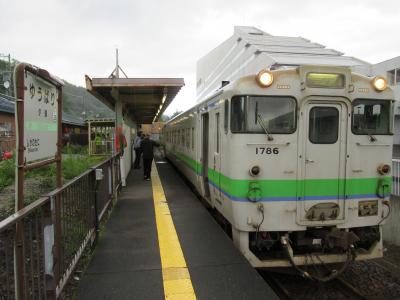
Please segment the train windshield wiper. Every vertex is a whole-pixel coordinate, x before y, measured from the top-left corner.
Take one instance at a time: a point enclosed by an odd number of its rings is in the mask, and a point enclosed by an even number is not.
[[[273,138],[266,128],[265,123],[264,125],[264,121],[261,115],[259,114],[257,114],[257,120],[258,122],[265,132],[267,136],[268,141],[272,141],[273,139]]]
[[[367,133],[367,134],[369,138],[370,142],[374,142],[377,141],[377,138],[373,135],[369,133]]]

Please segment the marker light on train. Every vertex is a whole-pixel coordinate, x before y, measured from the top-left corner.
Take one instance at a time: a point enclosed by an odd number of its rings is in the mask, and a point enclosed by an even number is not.
[[[380,76],[376,76],[372,81],[372,84],[377,91],[384,91],[387,87],[387,82],[385,78]]]
[[[256,78],[258,83],[261,87],[268,87],[272,85],[273,81],[273,75],[270,71],[266,70],[262,70],[257,74]]]
[[[378,173],[382,175],[387,175],[391,170],[391,169],[390,165],[386,164],[380,164],[377,169]]]
[[[253,166],[249,171],[251,176],[255,176],[259,175],[260,171],[261,171],[259,166]]]

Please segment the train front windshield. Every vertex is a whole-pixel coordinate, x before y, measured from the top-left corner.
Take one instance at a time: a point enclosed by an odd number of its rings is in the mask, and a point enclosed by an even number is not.
[[[364,135],[386,135],[391,134],[390,122],[391,102],[383,100],[358,99],[353,102],[352,128],[353,134]]]
[[[266,132],[273,134],[288,134],[293,133],[296,129],[296,102],[294,98],[288,97],[266,96],[236,96],[232,98],[231,105],[231,131],[234,133],[264,133],[266,128]]]

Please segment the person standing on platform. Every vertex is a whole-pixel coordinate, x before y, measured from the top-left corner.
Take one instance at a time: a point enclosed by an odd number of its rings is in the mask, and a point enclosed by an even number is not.
[[[134,164],[134,169],[140,169],[140,162],[142,151],[141,146],[142,136],[142,132],[139,131],[137,134],[137,135],[134,140],[135,159]]]
[[[154,147],[159,147],[160,145],[156,142],[150,139],[150,138],[149,134],[146,134],[144,139],[141,141],[141,145],[143,156],[144,177],[145,180],[150,180],[151,171],[151,167],[154,156],[153,151],[154,153]]]

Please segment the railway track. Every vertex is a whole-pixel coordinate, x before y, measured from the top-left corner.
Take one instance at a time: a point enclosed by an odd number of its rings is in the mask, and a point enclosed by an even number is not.
[[[355,299],[364,300],[369,299],[363,295],[358,289],[340,277],[335,279],[332,282],[332,284],[336,285],[338,288],[339,289],[350,297],[350,299]]]
[[[305,279],[297,275],[290,275],[265,271],[259,271],[260,274],[277,294],[282,300],[303,299],[311,300],[314,299],[318,300],[327,299],[336,299],[334,300],[347,299],[364,300],[369,298],[361,293],[358,289],[346,281],[340,278],[332,280],[332,281],[325,283],[316,282]]]

